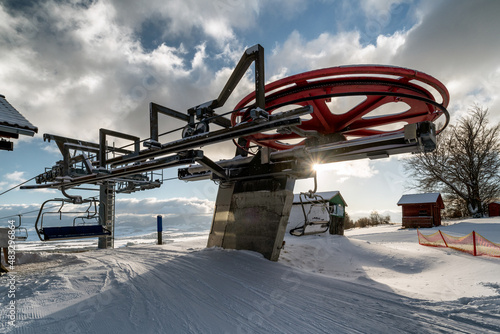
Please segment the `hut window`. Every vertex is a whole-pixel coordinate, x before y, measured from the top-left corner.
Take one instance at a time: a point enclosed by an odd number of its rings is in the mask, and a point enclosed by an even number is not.
[[[427,210],[420,210],[419,212],[419,216],[427,216],[428,214]]]

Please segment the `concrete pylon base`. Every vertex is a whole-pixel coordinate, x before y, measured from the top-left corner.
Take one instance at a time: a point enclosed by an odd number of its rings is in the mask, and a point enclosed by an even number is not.
[[[277,261],[279,257],[289,216],[293,201],[293,189],[296,179],[287,177],[245,181],[237,181],[221,184],[218,191],[212,225],[207,247],[219,246],[226,249],[249,250],[258,252],[271,261]]]

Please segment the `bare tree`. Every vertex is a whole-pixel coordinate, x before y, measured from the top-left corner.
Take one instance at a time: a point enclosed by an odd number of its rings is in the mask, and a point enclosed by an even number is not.
[[[484,216],[485,207],[488,202],[500,195],[500,124],[493,126],[488,125],[488,110],[476,105],[469,110],[470,114],[466,117],[459,119],[456,125],[451,126],[438,136],[438,144],[436,150],[428,154],[419,153],[406,160],[405,168],[414,179],[417,187],[425,191],[438,191],[444,194],[453,201],[462,201],[472,216]]]

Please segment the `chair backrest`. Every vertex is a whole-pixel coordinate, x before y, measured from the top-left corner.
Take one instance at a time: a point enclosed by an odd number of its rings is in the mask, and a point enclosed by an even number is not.
[[[41,207],[35,223],[35,229],[41,241],[56,240],[86,238],[98,237],[111,235],[112,233],[99,224],[99,218],[97,208],[98,201],[94,198],[83,200],[83,203],[76,203],[85,205],[84,210],[80,210],[70,207],[68,211],[62,211],[66,204],[76,204],[67,199],[51,199],[44,202]],[[74,215],[70,226],[66,226],[48,227],[44,226],[44,217],[51,214],[59,215],[59,221],[64,217]],[[45,211],[44,209],[45,205],[50,202],[56,202],[61,204],[54,206],[58,207],[57,211]],[[94,220],[94,223],[89,225],[84,224],[80,225],[76,225],[76,220],[80,218],[83,220],[87,219]]]
[[[28,236],[28,233],[26,228],[21,227],[17,227],[15,230],[15,237],[16,241],[23,241],[27,240]]]
[[[53,240],[73,239],[98,237],[111,235],[111,232],[107,230],[101,225],[79,225],[77,226],[49,227],[45,227],[40,231],[44,237],[44,241]]]

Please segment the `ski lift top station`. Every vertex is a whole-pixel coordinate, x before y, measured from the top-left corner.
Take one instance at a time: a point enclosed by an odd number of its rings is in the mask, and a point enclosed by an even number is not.
[[[449,101],[448,91],[442,83],[427,74],[406,68],[376,65],[342,66],[316,70],[287,77],[265,85],[264,50],[259,44],[246,50],[217,98],[190,108],[185,113],[151,102],[149,110],[150,136],[147,140],[128,134],[106,129],[99,129],[99,144],[45,133],[44,140],[56,142],[63,159],[36,177],[36,184],[26,185],[22,189],[51,188],[59,189],[65,197],[61,202],[83,203],[88,206],[88,201],[67,192],[83,184],[98,185],[100,190],[98,214],[100,227],[67,228],[58,232],[38,227],[42,238],[68,238],[90,236],[99,236],[99,248],[113,248],[114,210],[115,193],[126,193],[159,187],[162,182],[154,172],[168,168],[178,168],[178,180],[190,181],[209,179],[218,182],[219,186],[208,245],[232,249],[244,249],[260,252],[269,260],[278,260],[292,204],[294,183],[297,179],[316,178],[312,165],[365,158],[376,159],[407,152],[428,152],[435,149],[437,136],[449,123],[449,115],[446,109]],[[218,113],[252,64],[254,68],[255,90],[245,97],[230,111]],[[158,119],[165,116],[172,117],[185,122],[180,140],[162,143]],[[219,161],[212,161],[199,147],[232,140],[236,146],[235,157]],[[341,109],[332,105],[332,101],[344,97],[359,97],[363,100],[353,107]],[[111,137],[120,138],[131,142],[131,146],[119,148],[108,146],[106,141]],[[395,103],[403,104],[407,109],[396,113],[382,113],[383,108]],[[441,115],[445,118],[437,130],[436,121]],[[211,130],[212,125],[220,126],[217,130]]]

